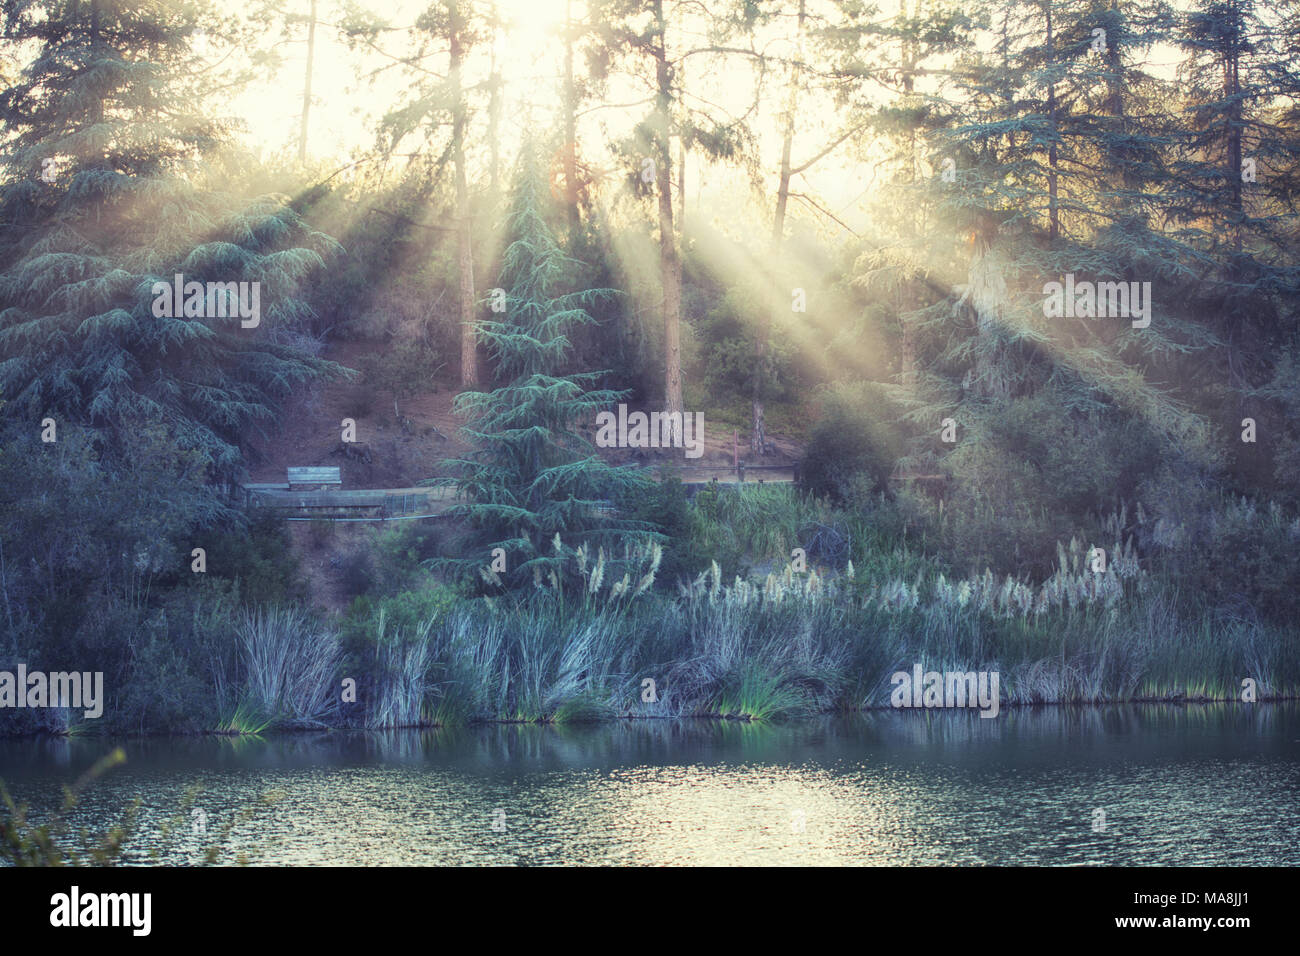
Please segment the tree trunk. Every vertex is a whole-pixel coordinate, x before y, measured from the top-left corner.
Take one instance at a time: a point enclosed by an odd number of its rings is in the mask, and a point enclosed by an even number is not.
[[[1122,140],[1126,137],[1128,124],[1124,103],[1124,70],[1120,38],[1106,36],[1107,92],[1105,111],[1112,124],[1111,136]],[[1110,177],[1112,185],[1130,194],[1140,180],[1132,159],[1134,151],[1125,146],[1111,154],[1111,170],[1118,166],[1118,174]],[[1126,195],[1124,199],[1123,215],[1127,217],[1138,206]],[[1118,0],[1112,0],[1110,10],[1118,11]]]
[[[463,59],[463,38],[464,22],[460,14],[458,3],[453,0],[448,6],[450,17],[449,38],[450,60],[449,78],[452,94],[454,115],[452,128],[459,269],[459,292],[461,327],[461,385],[464,390],[478,386],[478,378],[475,321],[475,299],[468,191],[464,144],[466,117],[461,75]]]
[[[1056,88],[1054,80],[1049,84],[1048,100],[1049,133],[1050,137],[1048,162],[1049,162],[1048,184],[1049,204],[1049,241],[1054,244],[1059,235],[1058,183],[1057,116]],[[1049,70],[1054,67],[1054,40],[1052,14],[1052,0],[1045,0],[1047,60]]]
[[[1243,110],[1240,95],[1240,56],[1238,45],[1234,43],[1224,63],[1224,96],[1230,103],[1227,148],[1227,168],[1223,171],[1230,188],[1231,209],[1235,217],[1233,225],[1233,250],[1240,255],[1243,246],[1242,235],[1243,206],[1242,173],[1243,148],[1242,141]],[[1240,30],[1245,25],[1239,18],[1234,25]]]
[[[677,228],[685,238],[686,232],[686,148],[684,141],[679,137],[678,144],[678,181],[677,185],[678,197]]]
[[[909,321],[902,320],[901,316],[914,311],[916,303],[910,278],[900,285],[899,305],[901,333],[900,362],[900,383],[908,386],[914,381],[916,365],[914,331]],[[902,46],[904,95],[909,110],[915,105],[914,88],[917,53],[912,37],[913,27],[909,24],[905,28]],[[910,117],[907,126],[908,133],[907,160],[908,165],[907,180],[910,187],[915,185],[918,159],[917,140],[915,124]],[[905,227],[909,243],[914,243],[919,228],[916,218],[916,206],[906,214]],[[910,19],[911,13],[906,1],[902,9],[903,15]],[[909,255],[914,253],[909,248]]]
[[[502,94],[503,82],[497,58],[497,43],[499,30],[495,17],[495,6],[492,28],[492,40],[490,60],[490,71],[488,115],[488,129],[487,133],[490,158],[489,178],[491,194],[494,204],[498,198],[500,191],[500,123],[502,107]]]
[[[1231,247],[1235,255],[1225,271],[1225,279],[1233,286],[1243,279],[1242,263],[1244,211],[1242,170],[1243,154],[1242,130],[1244,114],[1240,97],[1240,37],[1246,25],[1240,9],[1233,5],[1232,38],[1228,40],[1223,67],[1223,94],[1229,104],[1224,176],[1229,188]],[[1238,394],[1240,404],[1247,384],[1246,363],[1235,360],[1243,351],[1241,343],[1250,334],[1248,325],[1236,313],[1239,306],[1229,305],[1222,319],[1226,328],[1229,381]]]
[[[572,15],[572,0],[566,0],[565,25],[565,45],[563,99],[564,120],[563,166],[566,216],[571,233],[576,230],[579,224],[578,198],[579,194],[576,165],[576,128],[577,96],[574,72],[574,44],[575,40]]]
[[[658,202],[665,341],[665,402],[669,413],[684,411],[682,383],[680,333],[681,313],[681,265],[675,236],[671,186],[672,163],[670,137],[670,110],[673,96],[671,67],[668,61],[666,47],[666,26],[662,0],[653,0],[657,35],[655,49],[657,90],[655,116],[656,157],[655,168]]]
[[[306,67],[300,129],[298,155],[299,163],[305,163],[307,152],[307,139],[313,75],[315,44],[315,34],[317,18],[317,0],[311,0],[308,30]]]
[[[102,39],[101,24],[101,17],[99,0],[91,0],[90,44],[92,55],[97,57],[100,51],[100,44]],[[104,120],[104,99],[100,97],[95,97],[92,103],[91,108],[92,125],[99,126]],[[94,166],[102,168],[106,155],[101,151],[96,159]]]
[[[774,290],[767,307],[760,313],[759,326],[755,337],[752,405],[753,421],[751,435],[751,452],[760,459],[765,453],[766,441],[764,400],[768,366],[768,347],[771,330],[777,311],[788,305],[780,290]],[[782,146],[777,195],[770,244],[772,268],[779,262],[790,190],[792,145],[798,92],[798,66],[792,65],[787,97],[787,107],[783,119]],[[801,36],[805,18],[805,1],[800,0],[798,19],[798,40]]]

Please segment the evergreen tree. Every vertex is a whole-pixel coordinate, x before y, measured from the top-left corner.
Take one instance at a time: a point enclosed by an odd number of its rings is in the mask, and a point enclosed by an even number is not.
[[[1171,382],[1190,353],[1214,342],[1181,306],[1197,251],[1160,231],[1174,131],[1163,118],[1172,93],[1143,72],[1144,60],[1164,21],[1157,5],[1028,0],[979,10],[991,40],[930,75],[925,117],[929,175],[906,190],[908,210],[917,210],[883,241],[924,251],[920,261],[878,253],[862,257],[872,284],[924,282],[916,307],[899,316],[916,350],[916,369],[896,391],[913,430],[912,453],[900,462],[907,472],[945,472],[955,479],[945,500],[974,532],[962,551],[973,562],[1005,560],[1023,568],[1043,559],[1022,553],[994,556],[979,541],[1051,540],[1057,516],[1107,509],[1135,491],[1158,465],[1192,468],[1217,464],[1208,421]],[[1045,284],[1068,275],[1084,281],[1151,282],[1152,322],[1135,329],[1125,316],[1052,315],[1044,308]],[[1098,461],[1105,466],[1060,467],[1052,447],[1064,438],[1079,461]],[[905,90],[894,110],[901,113],[910,103]],[[950,417],[957,425],[944,438],[942,422]]]
[[[497,25],[498,16],[484,5],[462,0],[436,0],[417,17],[410,31],[415,45],[402,56],[391,56],[388,68],[406,70],[410,78],[410,93],[385,115],[379,127],[380,150],[390,156],[401,146],[417,154],[429,152],[437,156],[436,165],[438,173],[450,161],[452,175],[454,228],[456,238],[457,282],[460,334],[460,385],[466,389],[479,385],[477,320],[474,270],[473,199],[471,192],[467,148],[472,144],[471,123],[475,114],[475,91],[482,87],[468,80],[464,67],[473,52],[489,40]],[[388,28],[377,19],[357,19],[345,31],[353,41],[374,45],[381,31]],[[494,152],[498,149],[499,101],[489,102],[489,149]],[[487,85],[495,90],[494,78]]]
[[[625,500],[649,484],[634,468],[609,466],[574,428],[577,423],[593,421],[597,412],[625,397],[625,392],[590,387],[606,373],[570,371],[571,330],[593,321],[588,309],[612,289],[565,290],[580,264],[566,255],[558,245],[549,218],[555,211],[537,147],[529,140],[522,145],[506,223],[507,243],[498,287],[504,291],[504,318],[482,321],[479,335],[494,359],[496,389],[459,393],[455,410],[470,419],[463,433],[479,449],[468,457],[447,462],[457,477],[430,480],[429,484],[455,487],[470,500],[449,511],[471,525],[466,558],[435,560],[437,565],[465,570],[490,567],[493,548],[506,551],[506,580],[519,585],[545,570],[559,570],[562,558],[588,542],[610,546],[620,539],[626,544],[654,537],[645,523],[600,515],[606,502]]]
[[[942,63],[973,43],[974,24],[958,6],[936,0],[904,0],[895,19],[862,23],[857,29],[836,31],[832,36],[843,47],[838,53],[838,72],[875,79],[876,86],[863,88],[875,94],[854,96],[850,102],[853,117],[877,132],[893,169],[890,200],[872,211],[878,235],[857,258],[854,284],[886,304],[897,320],[898,382],[912,387],[917,371],[918,313],[946,296],[950,284],[944,278],[953,268],[951,244],[935,246],[925,226],[926,217],[934,215],[934,192],[923,171],[927,155],[926,139],[953,123],[955,110],[943,102],[935,75],[942,74]],[[866,20],[868,10],[858,11],[858,20]],[[955,157],[941,157],[955,166]]]
[[[709,158],[746,162],[754,139],[744,117],[729,116],[703,99],[688,97],[684,78],[688,59],[706,57],[719,65],[738,56],[762,65],[759,51],[738,46],[751,36],[760,9],[749,0],[728,0],[707,5],[671,0],[589,0],[589,18],[600,27],[594,32],[598,43],[589,55],[597,90],[602,88],[618,66],[653,93],[650,107],[629,140],[613,144],[630,171],[629,182],[636,195],[656,200],[664,342],[664,403],[669,412],[683,412],[681,324],[683,318],[681,242],[677,233],[683,228],[685,152],[697,151]],[[675,178],[671,140],[678,139],[679,162]],[[674,178],[679,206],[673,207]]]
[[[1175,189],[1171,190],[1170,217],[1185,241],[1209,261],[1201,268],[1193,305],[1225,347],[1214,354],[1214,371],[1225,371],[1234,388],[1259,385],[1268,377],[1277,350],[1291,343],[1296,330],[1294,310],[1288,317],[1286,307],[1300,292],[1300,274],[1294,259],[1294,200],[1287,171],[1295,168],[1300,155],[1300,135],[1277,121],[1279,96],[1294,99],[1298,86],[1284,39],[1265,22],[1251,0],[1203,0],[1186,13],[1178,41],[1188,55],[1183,67],[1185,106],[1189,121],[1179,135]]]
[[[961,372],[956,394],[996,411],[1000,403],[1051,384],[1067,407],[1090,413],[1119,405],[1146,416],[1157,431],[1182,442],[1199,428],[1166,393],[1146,385],[1139,370],[1209,341],[1169,306],[1179,300],[1175,285],[1185,278],[1190,252],[1157,235],[1150,226],[1163,175],[1159,150],[1170,138],[1152,118],[1160,109],[1138,59],[1160,35],[1161,14],[1129,3],[1110,7],[1049,1],[1005,5],[991,15],[997,42],[988,56],[975,56],[956,72],[945,97],[953,111],[951,121],[932,138],[938,156],[956,158],[953,181],[937,175],[928,184],[936,200],[935,236],[954,232],[965,241],[956,252],[956,302],[940,302],[918,318],[927,326],[957,318],[944,350],[949,368]],[[1068,273],[1082,280],[1150,281],[1157,304],[1152,325],[1141,329],[1113,319],[1044,317],[1043,285]],[[1124,114],[1138,96],[1147,134],[1136,137]]]
[[[161,424],[181,447],[201,450],[217,479],[233,479],[240,471],[239,443],[249,427],[272,417],[272,405],[295,385],[337,369],[291,347],[292,334],[311,314],[300,285],[338,244],[313,230],[279,197],[262,197],[247,205],[204,185],[230,126],[201,114],[195,104],[201,91],[188,76],[192,37],[201,24],[216,31],[220,23],[207,7],[112,0],[81,2],[9,0],[0,9],[0,28],[6,41],[33,47],[15,82],[0,94],[0,119],[7,133],[0,156],[0,386],[8,402],[7,413],[37,423],[44,417],[92,426],[111,441],[121,430]],[[204,286],[203,308],[176,308],[171,317],[155,314],[155,282],[171,286],[177,273]],[[208,293],[208,283],[258,283],[260,323],[246,328],[226,287]]]

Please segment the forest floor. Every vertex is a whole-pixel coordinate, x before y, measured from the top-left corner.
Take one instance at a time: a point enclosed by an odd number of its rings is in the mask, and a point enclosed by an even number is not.
[[[448,379],[433,379],[428,390],[401,398],[397,407],[410,424],[405,431],[396,419],[392,394],[379,392],[360,380],[332,382],[299,392],[288,401],[278,428],[247,443],[251,482],[283,483],[290,466],[339,466],[344,490],[415,487],[424,479],[449,474],[442,462],[473,450],[458,432],[464,422],[453,411],[456,383]],[[291,521],[286,523],[314,604],[341,613],[350,601],[343,583],[342,558],[364,545],[377,522],[334,523],[324,539],[309,521]],[[689,460],[680,449],[599,449],[610,463],[675,464],[691,469],[712,469],[721,480],[731,480],[735,434],[730,428],[709,425],[709,410],[703,409],[705,422],[703,455]],[[768,435],[774,450],[760,464],[779,467],[793,466],[804,450],[797,441],[778,435]],[[323,357],[354,369],[362,356],[374,350],[374,342],[348,342],[332,344]],[[338,452],[345,418],[354,419],[356,442],[369,450],[370,462]],[[747,434],[739,434],[741,459],[747,459]],[[629,411],[654,409],[630,404]]]

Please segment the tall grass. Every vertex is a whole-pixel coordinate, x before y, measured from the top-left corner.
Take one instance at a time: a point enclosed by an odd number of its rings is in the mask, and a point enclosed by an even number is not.
[[[220,735],[239,736],[256,736],[272,728],[276,723],[277,715],[264,709],[261,705],[248,699],[242,699],[220,716],[213,732]]]
[[[376,665],[371,697],[372,702],[367,712],[367,722],[370,727],[389,728],[424,726],[436,722],[428,707],[430,670],[433,663],[429,635],[433,620],[420,622],[409,637],[398,628],[389,634],[385,611],[381,610],[378,622]]]
[[[613,716],[709,716],[765,720],[818,712],[888,706],[891,674],[920,663],[925,670],[998,671],[1005,703],[1085,702],[1193,698],[1239,699],[1242,678],[1254,678],[1262,697],[1293,695],[1300,689],[1300,655],[1295,632],[1249,620],[1226,620],[1207,605],[1193,609],[1147,577],[1128,543],[1113,542],[1105,573],[1090,570],[1090,547],[1076,540],[1059,548],[1056,573],[1040,584],[989,573],[962,579],[866,580],[849,563],[843,574],[827,578],[786,568],[759,581],[724,581],[716,563],[672,598],[640,585],[632,572],[613,582],[602,575],[602,555],[581,559],[580,589],[544,581],[522,598],[464,601],[422,628],[386,668],[409,675],[403,720],[415,717],[417,703],[446,723],[486,720],[557,722]]]
[[[257,713],[299,720],[315,720],[334,714],[339,698],[335,690],[340,657],[339,638],[333,631],[317,623],[302,609],[290,606],[268,606],[245,612],[235,625],[243,679],[242,696],[235,715]]]
[[[829,518],[829,507],[799,492],[790,484],[748,486],[743,489],[713,483],[698,492],[691,513],[691,532],[705,553],[718,554],[739,551],[757,560],[788,560],[792,549],[799,546],[801,529]]]

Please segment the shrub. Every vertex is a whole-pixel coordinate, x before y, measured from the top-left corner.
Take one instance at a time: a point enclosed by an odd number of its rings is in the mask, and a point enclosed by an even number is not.
[[[425,621],[436,621],[446,614],[457,601],[456,591],[431,581],[426,587],[381,597],[360,596],[353,601],[344,618],[343,629],[347,637],[372,641],[378,632],[378,623],[382,615],[390,630],[400,630],[410,632]]]
[[[880,386],[872,384],[828,389],[822,396],[823,414],[812,427],[801,465],[800,489],[817,497],[826,496],[839,503],[848,502],[852,493],[861,489],[860,476],[868,476],[873,491],[887,490],[889,476],[901,451],[900,437],[888,422],[896,419],[897,411]]]
[[[1166,473],[1147,487],[1144,497],[1151,511],[1145,513],[1137,531],[1140,546],[1152,556],[1157,569],[1189,599],[1209,604],[1223,614],[1270,619],[1280,623],[1296,621],[1300,612],[1300,518],[1275,503],[1263,504],[1242,497],[1228,496],[1178,480]]]
[[[700,539],[693,516],[698,505],[688,499],[685,487],[676,473],[670,472],[644,493],[628,496],[617,504],[634,520],[645,523],[664,536],[664,549],[656,584],[659,589],[672,589],[678,581],[691,578],[708,565],[710,560],[720,556],[709,552],[709,544]],[[700,490],[699,495],[708,492],[708,488]]]
[[[246,529],[213,533],[203,539],[207,554],[207,575],[238,582],[240,596],[249,604],[292,603],[307,600],[308,592],[285,523],[269,516],[260,516]]]
[[[958,442],[941,462],[951,479],[946,492],[942,519],[935,522],[944,558],[958,571],[978,572],[988,567],[998,571],[1041,577],[1051,573],[1056,543],[1077,536],[1095,541],[1101,532],[1098,515],[1112,512],[1136,498],[1141,479],[1157,469],[1165,444],[1141,422],[1114,413],[1073,413],[1056,397],[1047,392],[1015,398],[962,425]]]
[[[433,585],[435,579],[422,564],[439,555],[443,536],[435,522],[419,520],[393,523],[372,531],[370,538],[370,554],[374,569],[373,584],[384,595],[421,590]]]

